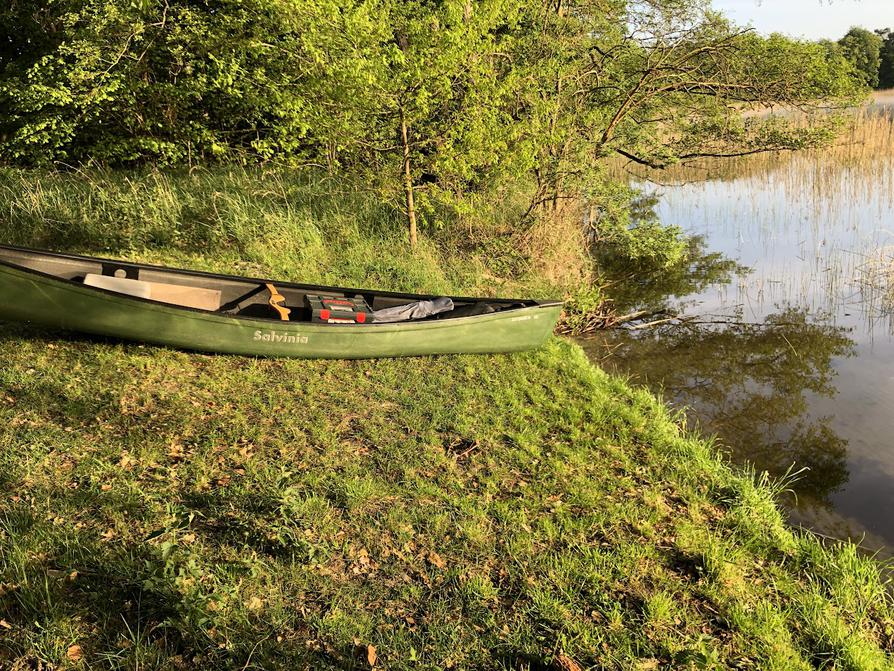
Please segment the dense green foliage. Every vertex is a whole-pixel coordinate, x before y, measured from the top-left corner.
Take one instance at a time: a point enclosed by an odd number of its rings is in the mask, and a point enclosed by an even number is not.
[[[630,186],[609,183],[604,185],[597,197],[591,197],[591,205],[587,220],[588,242],[591,248],[592,255],[600,269],[607,273],[616,274],[620,272],[654,276],[670,269],[687,265],[687,239],[679,228],[661,224],[655,210],[658,200],[657,193],[646,194]]]
[[[878,87],[879,83],[880,53],[882,45],[882,38],[875,33],[860,27],[852,27],[838,43],[845,58],[851,62],[864,79],[867,85],[874,88]]]
[[[848,61],[866,84],[874,88],[885,89],[894,87],[894,32],[887,28],[870,31],[861,27],[852,27],[837,43],[825,39],[821,43],[829,52],[841,55]]]
[[[529,206],[555,206],[566,197],[585,198],[601,182],[603,159],[617,152],[637,161],[659,166],[696,156],[737,154],[814,145],[830,138],[828,125],[798,126],[783,117],[742,119],[742,106],[810,106],[851,103],[860,94],[848,60],[817,45],[775,36],[764,38],[730,24],[701,0],[480,0],[137,0],[18,0],[0,9],[0,158],[30,164],[55,161],[182,164],[219,159],[278,160],[339,173],[363,171],[374,178],[379,194],[428,215],[438,201],[469,209],[468,194],[486,192],[512,180],[533,183]]]
[[[3,323],[0,335],[0,667],[6,669],[393,669],[779,669],[882,669],[890,666],[894,612],[877,564],[848,544],[825,547],[815,536],[787,528],[766,481],[732,471],[711,443],[688,435],[656,398],[594,368],[575,345],[557,340],[529,354],[366,361],[300,361],[200,355],[53,333]],[[498,276],[518,265],[514,247],[469,250],[428,235],[412,259],[395,242],[390,212],[342,180],[313,181],[254,171],[48,174],[0,172],[1,234],[21,242],[216,270],[241,260],[245,271],[406,288],[458,291],[518,282],[538,284],[532,275]],[[766,346],[767,365],[784,342]],[[810,362],[796,376],[812,378]]]
[[[884,89],[889,88],[894,88],[894,33],[889,28],[876,31],[883,40],[880,51],[879,78],[879,87]]]

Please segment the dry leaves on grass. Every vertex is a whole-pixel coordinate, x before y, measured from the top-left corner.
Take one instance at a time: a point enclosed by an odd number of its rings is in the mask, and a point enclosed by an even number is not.
[[[447,565],[446,561],[438,554],[434,551],[430,551],[427,558],[430,563],[437,568],[444,569]]]
[[[370,669],[375,669],[378,661],[377,647],[371,644],[364,644],[360,639],[356,638],[354,640],[354,652],[355,658],[358,662],[364,659],[369,666]]]
[[[67,650],[67,657],[69,661],[76,662],[83,658],[83,652],[81,646],[77,645],[71,645]]]
[[[582,670],[578,663],[561,651],[555,659],[553,666],[558,671],[582,671]]]

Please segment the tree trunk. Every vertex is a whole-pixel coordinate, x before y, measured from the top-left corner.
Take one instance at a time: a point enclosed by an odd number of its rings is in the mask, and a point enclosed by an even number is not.
[[[401,134],[403,150],[403,158],[404,186],[409,227],[409,234],[410,246],[415,248],[417,244],[417,230],[414,197],[414,189],[411,170],[410,157],[410,152],[408,140],[408,132],[403,107],[400,107],[400,118]]]

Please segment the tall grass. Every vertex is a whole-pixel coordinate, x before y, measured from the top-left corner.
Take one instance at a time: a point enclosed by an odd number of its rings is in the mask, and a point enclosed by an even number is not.
[[[230,167],[189,171],[114,171],[99,169],[47,172],[0,169],[0,243],[122,256],[151,261],[178,262],[209,269],[251,273],[310,283],[357,284],[381,289],[445,292],[449,289],[481,294],[558,294],[568,288],[585,264],[583,249],[564,257],[564,270],[548,276],[537,271],[529,227],[521,225],[525,197],[521,190],[478,202],[462,217],[451,211],[430,212],[421,245],[411,252],[406,242],[402,210],[380,198],[377,191],[363,182],[292,170]]]

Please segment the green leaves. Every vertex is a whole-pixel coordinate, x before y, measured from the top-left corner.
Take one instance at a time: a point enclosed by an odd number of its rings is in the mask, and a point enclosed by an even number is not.
[[[841,53],[853,66],[869,87],[876,88],[879,84],[880,54],[883,43],[882,37],[868,30],[857,27],[852,27],[843,38],[838,41]]]
[[[699,0],[564,0],[560,3],[529,0],[60,0],[47,4],[30,0],[0,11],[0,159],[34,164],[59,160],[175,164],[222,160],[278,161],[338,172],[363,172],[375,176],[380,199],[402,208],[412,194],[421,219],[441,202],[460,212],[468,197],[520,179],[536,183],[531,209],[572,195],[587,198],[608,157],[618,152],[634,161],[660,167],[693,157],[811,146],[828,138],[828,132],[743,120],[741,112],[781,106],[801,112],[855,103],[865,91],[852,63],[865,36],[853,32],[839,45],[804,43],[777,35],[764,38],[734,26]]]

